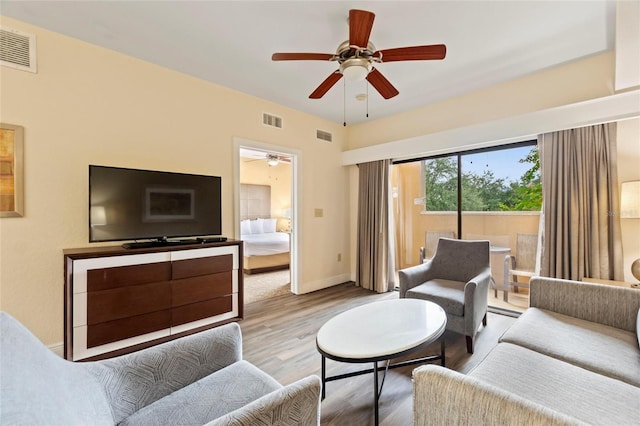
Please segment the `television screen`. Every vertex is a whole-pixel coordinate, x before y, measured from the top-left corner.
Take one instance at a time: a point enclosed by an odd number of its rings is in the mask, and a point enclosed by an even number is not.
[[[221,178],[216,176],[198,175],[89,165],[89,242],[95,242],[152,239],[157,240],[175,237],[191,237],[221,235]]]

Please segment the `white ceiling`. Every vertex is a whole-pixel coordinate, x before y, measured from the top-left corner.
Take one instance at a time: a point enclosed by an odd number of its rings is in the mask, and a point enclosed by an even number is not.
[[[4,15],[117,51],[342,124],[346,104],[346,121],[350,124],[365,121],[367,103],[355,100],[356,94],[367,92],[367,83],[337,84],[319,101],[307,97],[337,67],[334,62],[308,61],[270,61],[273,52],[301,52],[334,53],[339,44],[348,38],[348,10],[354,8],[373,11],[376,15],[370,39],[378,49],[445,43],[448,56],[442,61],[414,61],[383,63],[376,66],[401,93],[387,101],[369,87],[368,119],[375,119],[476,90],[614,48],[615,1],[578,0],[566,1],[481,1],[287,1],[19,1],[3,0],[0,11]]]

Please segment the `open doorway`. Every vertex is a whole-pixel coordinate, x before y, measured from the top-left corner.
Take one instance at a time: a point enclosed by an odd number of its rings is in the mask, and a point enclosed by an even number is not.
[[[281,148],[244,140],[237,143],[236,222],[238,226],[236,235],[244,241],[243,248],[244,298],[245,304],[295,292],[296,287],[294,226],[295,198],[295,171],[297,154],[285,151]]]

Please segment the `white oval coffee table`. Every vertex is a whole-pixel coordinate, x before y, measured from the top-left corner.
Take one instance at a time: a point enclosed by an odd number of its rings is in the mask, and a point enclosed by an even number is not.
[[[378,361],[388,361],[383,374],[387,369],[438,360],[445,366],[445,350],[444,339],[441,339],[441,354],[390,364],[391,359],[406,355],[425,347],[439,339],[444,334],[446,323],[446,314],[440,306],[432,302],[416,299],[396,299],[370,303],[342,312],[325,323],[318,332],[316,342],[318,350],[322,356],[322,399],[325,399],[327,382],[374,372],[374,410],[375,424],[378,425],[378,403],[384,380],[384,374],[382,384],[378,386]],[[373,363],[373,368],[334,376],[326,377],[326,358],[347,363]]]

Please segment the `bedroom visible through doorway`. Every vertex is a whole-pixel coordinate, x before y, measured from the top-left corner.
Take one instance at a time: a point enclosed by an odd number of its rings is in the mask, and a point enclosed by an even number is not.
[[[260,149],[241,147],[239,151],[239,203],[240,237],[244,242],[243,264],[244,274],[244,303],[251,303],[291,292],[291,266],[292,196],[292,155]]]

